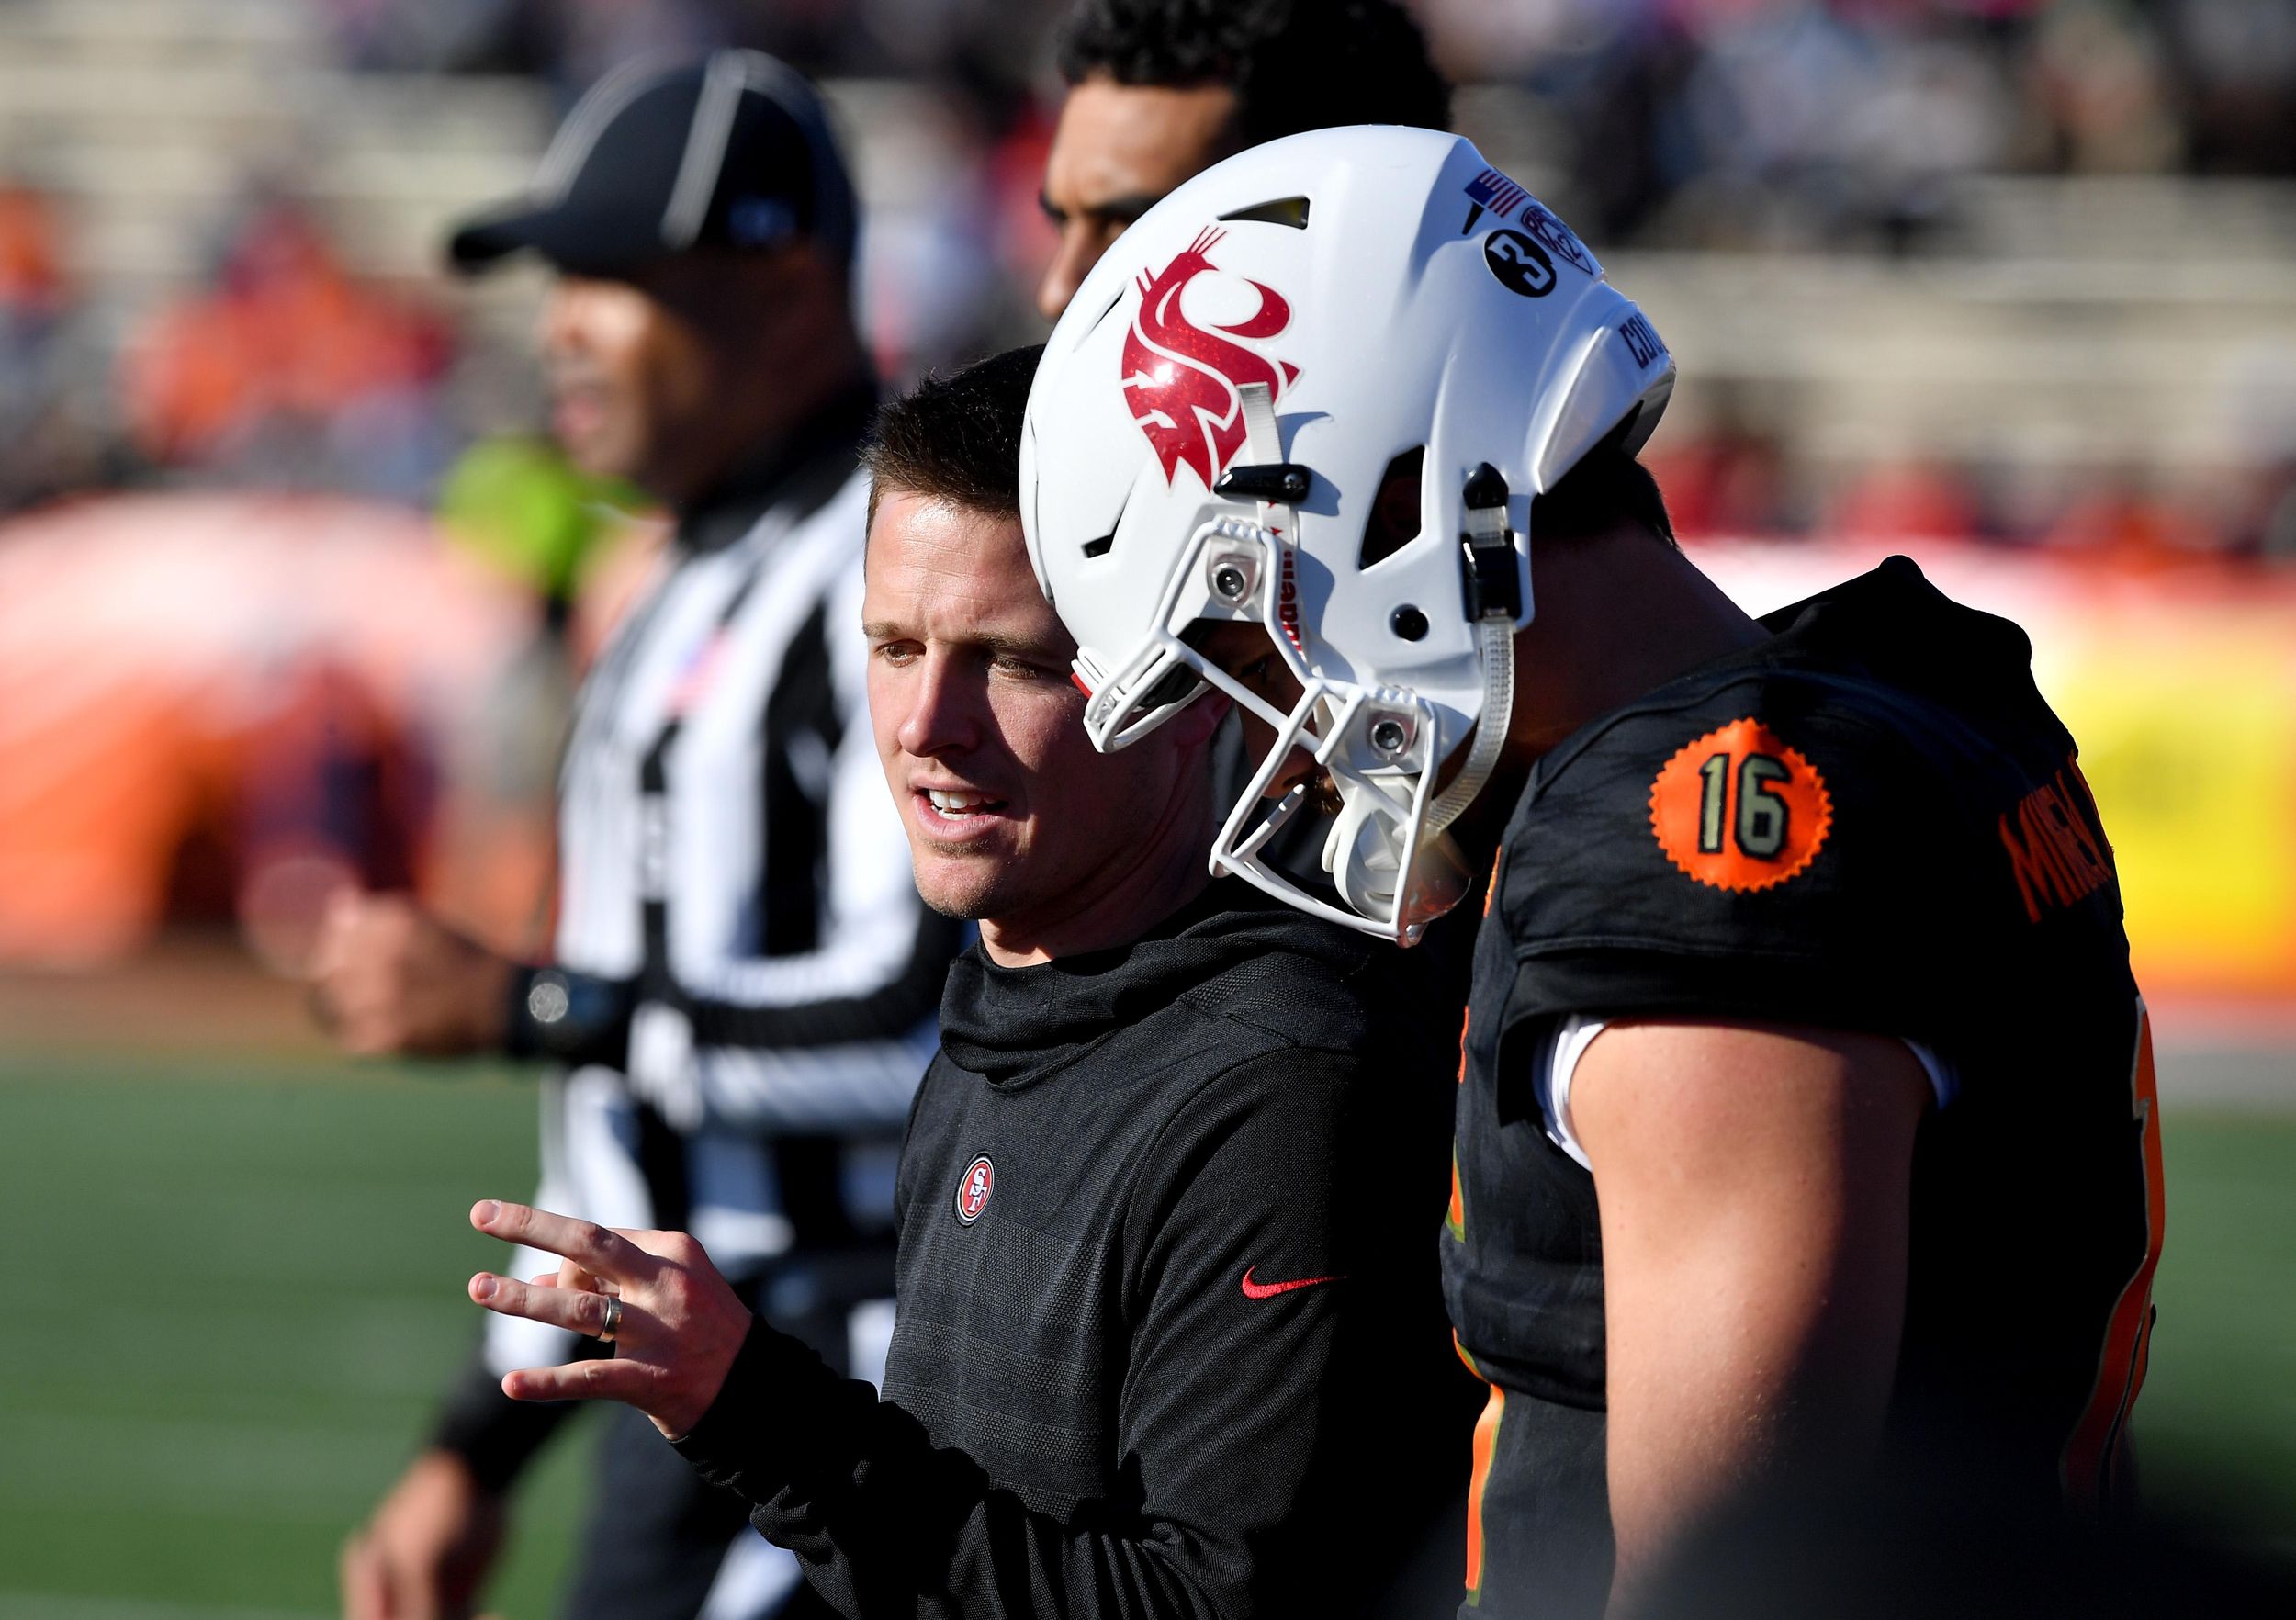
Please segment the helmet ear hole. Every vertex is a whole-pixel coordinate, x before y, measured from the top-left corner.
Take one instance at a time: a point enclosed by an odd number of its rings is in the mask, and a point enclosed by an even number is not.
[[[1358,569],[1367,569],[1409,545],[1421,533],[1421,483],[1425,452],[1423,445],[1396,456],[1387,467],[1367,519],[1358,558]]]

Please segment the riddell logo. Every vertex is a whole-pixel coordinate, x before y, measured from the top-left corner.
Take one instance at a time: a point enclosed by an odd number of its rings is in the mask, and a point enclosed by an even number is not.
[[[1246,439],[1239,386],[1252,381],[1266,385],[1272,401],[1297,377],[1296,366],[1268,358],[1232,339],[1264,340],[1285,331],[1291,318],[1288,299],[1264,284],[1246,280],[1260,300],[1255,312],[1240,322],[1198,326],[1185,313],[1182,295],[1199,276],[1216,269],[1207,255],[1227,233],[1209,227],[1160,271],[1141,280],[1142,303],[1121,352],[1122,382],[1132,414],[1158,456],[1169,484],[1182,464],[1193,468],[1208,490]]]
[[[1305,651],[1300,629],[1300,610],[1293,556],[1290,548],[1285,546],[1280,552],[1281,559],[1277,610],[1278,624],[1291,646],[1304,657]]]
[[[995,1173],[992,1161],[985,1154],[972,1161],[960,1181],[954,1201],[955,1214],[961,1224],[970,1226],[979,1218],[990,1198],[995,1182]]]

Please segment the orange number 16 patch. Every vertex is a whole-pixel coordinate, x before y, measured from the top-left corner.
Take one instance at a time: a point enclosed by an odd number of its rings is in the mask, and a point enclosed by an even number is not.
[[[1831,803],[1824,780],[1808,759],[1750,716],[1731,722],[1688,743],[1672,756],[1652,782],[1649,800],[1651,826],[1660,848],[1674,865],[1704,884],[1733,892],[1754,892],[1784,883],[1805,870],[1818,852],[1831,826]]]

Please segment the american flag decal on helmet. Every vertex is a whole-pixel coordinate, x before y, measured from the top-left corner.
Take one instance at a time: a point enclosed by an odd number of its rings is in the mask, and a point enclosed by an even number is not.
[[[1505,217],[1529,199],[1529,194],[1521,186],[1496,170],[1487,168],[1466,185],[1465,190],[1470,200],[1495,214]]]

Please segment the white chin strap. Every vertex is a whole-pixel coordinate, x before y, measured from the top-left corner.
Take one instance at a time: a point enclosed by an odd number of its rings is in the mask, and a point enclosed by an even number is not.
[[[1503,749],[1511,719],[1514,687],[1514,614],[1499,605],[1479,602],[1477,626],[1478,661],[1483,682],[1483,698],[1469,754],[1459,772],[1428,809],[1424,829],[1429,837],[1443,832],[1467,809],[1488,781]],[[1501,503],[1467,507],[1464,543],[1471,572],[1478,557],[1512,552],[1502,485]]]
[[[1347,905],[1373,917],[1384,917],[1398,939],[1411,944],[1427,921],[1451,907],[1471,884],[1463,859],[1445,832],[1469,806],[1488,782],[1505,747],[1514,697],[1514,638],[1519,609],[1512,577],[1515,556],[1506,524],[1503,484],[1496,500],[1467,508],[1463,543],[1469,577],[1475,579],[1476,644],[1483,691],[1473,737],[1457,777],[1417,814],[1364,783],[1342,783],[1344,810],[1324,846],[1322,864]],[[1431,774],[1440,769],[1441,759],[1430,759],[1424,769]]]
[[[1488,782],[1503,748],[1510,722],[1514,690],[1514,624],[1506,617],[1492,614],[1479,621],[1477,631],[1479,662],[1484,683],[1482,703],[1470,748],[1459,772],[1428,808],[1424,831],[1429,838],[1442,833],[1464,813]]]

